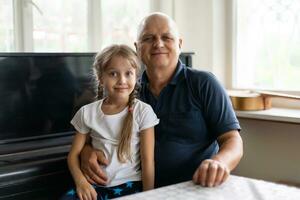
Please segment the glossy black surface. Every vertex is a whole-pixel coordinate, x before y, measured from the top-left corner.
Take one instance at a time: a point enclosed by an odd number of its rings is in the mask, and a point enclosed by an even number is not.
[[[41,54],[35,53],[2,53],[0,56],[0,143],[8,143],[16,140],[20,140],[36,136],[41,137],[48,135],[65,133],[73,130],[69,122],[76,111],[83,105],[93,100],[93,94],[91,76],[91,69],[94,57],[94,53],[45,53]]]

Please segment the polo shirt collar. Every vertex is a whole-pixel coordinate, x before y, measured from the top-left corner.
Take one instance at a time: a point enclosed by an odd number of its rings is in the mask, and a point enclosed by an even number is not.
[[[184,64],[183,64],[180,59],[177,64],[177,66],[174,74],[170,82],[168,83],[171,85],[176,85],[179,80],[183,77],[184,77],[183,68]],[[142,73],[141,82],[142,84],[146,84],[150,81],[149,80],[145,71],[144,71],[143,75]]]

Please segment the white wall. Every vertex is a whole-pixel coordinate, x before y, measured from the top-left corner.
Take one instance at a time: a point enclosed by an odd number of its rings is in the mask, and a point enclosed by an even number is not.
[[[201,69],[211,71],[213,62],[212,61],[212,51],[213,45],[212,36],[213,38],[212,30],[213,26],[212,19],[212,1],[202,0],[194,0],[180,1],[176,0],[174,18],[177,23],[180,32],[183,39],[183,51],[190,51],[195,52],[193,59],[194,66]]]
[[[183,51],[189,51],[196,52],[193,59],[194,67],[196,68],[213,72],[226,87],[231,87],[231,42],[231,14],[232,0],[174,0],[173,17],[177,23],[183,40]]]
[[[242,129],[241,133],[244,143],[244,156],[237,168],[233,173],[244,176],[272,181],[287,181],[300,184],[300,155],[299,157],[300,149],[300,124],[283,123],[277,122],[265,121],[249,119],[239,119]]]

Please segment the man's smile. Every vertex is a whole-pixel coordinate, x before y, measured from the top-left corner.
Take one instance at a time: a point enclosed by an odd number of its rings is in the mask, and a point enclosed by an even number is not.
[[[157,55],[165,55],[169,53],[166,52],[153,52],[150,54],[154,56]]]

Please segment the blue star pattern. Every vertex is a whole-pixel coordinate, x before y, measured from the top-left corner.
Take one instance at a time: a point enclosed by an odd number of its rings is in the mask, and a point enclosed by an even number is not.
[[[100,198],[101,196],[101,200],[109,200],[108,197],[107,193],[103,199],[101,195]]]
[[[132,188],[133,184],[132,182],[127,182],[126,185],[127,188]]]
[[[120,197],[122,196],[131,194],[142,191],[142,185],[141,181],[129,181],[125,183],[117,186],[109,187],[102,186],[94,184],[92,184],[92,186],[96,191],[98,195],[97,199],[100,200],[109,200],[112,198]],[[75,188],[68,190],[60,200],[79,200],[77,193]]]
[[[114,195],[121,195],[121,193],[123,190],[124,189],[117,188],[112,190],[114,191]]]
[[[74,196],[76,193],[74,189],[72,189],[66,193],[68,194],[66,195]]]

